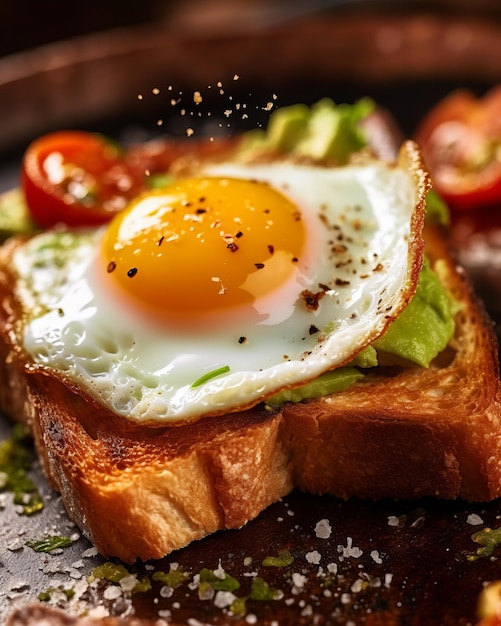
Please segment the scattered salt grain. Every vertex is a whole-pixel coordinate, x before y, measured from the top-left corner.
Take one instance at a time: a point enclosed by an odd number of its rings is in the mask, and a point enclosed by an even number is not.
[[[352,584],[350,589],[352,593],[359,593],[364,587],[364,581],[360,579],[358,579]]]
[[[12,541],[11,541],[7,547],[8,550],[13,552],[19,550],[23,548],[24,544],[19,538],[16,538]]]
[[[364,552],[359,548],[353,545],[353,540],[351,537],[347,537],[347,546],[338,545],[338,552],[345,558],[360,558]]]
[[[375,563],[380,564],[382,563],[382,560],[380,555],[378,551],[377,550],[373,550],[370,554],[371,558],[373,559]]]
[[[135,586],[137,585],[138,581],[137,576],[130,574],[132,575],[125,576],[121,578],[119,583],[121,588],[123,591],[128,593],[132,592]]]
[[[469,514],[467,518],[467,523],[471,525],[482,525],[484,522],[482,518],[479,515],[475,514]]]
[[[214,605],[219,608],[226,608],[232,605],[236,598],[236,597],[232,592],[226,591],[218,591],[215,596],[214,601]]]
[[[402,526],[405,522],[402,517],[394,516],[388,516],[388,525],[390,526],[397,527]]]
[[[226,573],[224,569],[221,564],[221,561],[219,561],[217,569],[213,570],[214,575],[219,579],[222,580],[224,580]]]
[[[96,548],[94,547],[90,547],[82,552],[81,556],[84,558],[88,558],[97,556],[98,554],[98,552]]]
[[[173,596],[174,590],[172,587],[168,586],[163,586],[160,590],[160,596],[163,598],[169,598]]]
[[[332,530],[329,521],[326,519],[322,519],[316,524],[315,529],[315,533],[316,537],[322,539],[326,539],[330,538]]]
[[[172,615],[171,611],[167,609],[165,610],[161,610],[158,612],[158,616],[163,619],[167,620],[167,624],[171,621]],[[159,624],[158,621],[156,622],[157,626]]]
[[[305,556],[307,562],[313,564],[319,564],[321,559],[321,555],[318,551],[314,550],[315,551],[308,552]]]
[[[106,587],[103,593],[103,597],[107,600],[114,600],[118,598],[122,595],[122,591],[120,587],[115,585],[108,585],[110,586]]]
[[[296,589],[300,589],[304,588],[306,581],[307,583],[307,577],[299,573],[293,573],[292,576],[292,580],[293,584]]]

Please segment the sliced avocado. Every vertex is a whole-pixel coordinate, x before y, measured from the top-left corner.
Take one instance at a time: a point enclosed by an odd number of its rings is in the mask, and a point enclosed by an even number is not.
[[[375,104],[370,98],[364,98],[353,104],[337,104],[329,98],[324,98],[309,107],[303,104],[296,104],[278,109],[272,113],[266,130],[254,131],[247,133],[242,144],[242,150],[263,149],[320,160],[328,158],[334,159],[339,165],[347,162],[351,154],[367,145],[367,138],[360,122],[374,110]]]
[[[435,272],[431,268],[428,262],[425,262],[414,297],[407,307],[389,327],[386,333],[372,344],[378,353],[379,361],[389,364],[393,363],[401,365],[407,361],[409,365],[417,364],[423,367],[428,367],[431,361],[446,348],[453,335],[455,326],[453,311],[453,304]]]
[[[363,373],[355,367],[345,366],[332,371],[326,372],[315,379],[295,389],[286,389],[279,392],[266,401],[268,405],[274,406],[278,406],[287,401],[292,402],[300,402],[304,400],[328,395],[346,389],[356,382],[364,377]]]

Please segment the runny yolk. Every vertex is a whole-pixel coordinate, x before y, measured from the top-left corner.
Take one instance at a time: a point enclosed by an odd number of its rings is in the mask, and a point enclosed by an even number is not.
[[[106,279],[118,285],[129,297],[170,323],[183,325],[192,318],[203,324],[204,317],[231,311],[251,309],[256,301],[269,295],[295,276],[306,237],[303,221],[296,205],[284,195],[267,184],[250,180],[227,178],[189,178],[177,181],[169,187],[149,193],[138,198],[112,221],[104,235],[101,260]]]

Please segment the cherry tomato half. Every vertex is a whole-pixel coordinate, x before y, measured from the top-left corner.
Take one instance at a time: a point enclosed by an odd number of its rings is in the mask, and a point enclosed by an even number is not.
[[[477,98],[472,92],[465,90],[455,91],[436,105],[426,116],[415,134],[415,138],[421,145],[426,163],[430,171],[436,189],[451,208],[463,211],[489,206],[501,205],[501,86],[488,91],[482,98]]]
[[[95,226],[109,221],[114,214],[124,208],[129,199],[137,195],[143,188],[143,176],[127,162],[124,151],[118,145],[102,135],[79,131],[59,131],[42,136],[29,145],[23,158],[21,180],[27,203],[34,220],[41,227],[48,228],[60,223],[73,227]]]

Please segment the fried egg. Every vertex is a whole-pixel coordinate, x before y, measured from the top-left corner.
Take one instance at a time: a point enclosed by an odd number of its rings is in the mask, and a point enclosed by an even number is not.
[[[18,250],[14,260],[19,279],[19,297],[25,309],[24,346],[35,363],[58,371],[122,417],[146,424],[172,423],[240,410],[255,405],[285,388],[294,388],[348,362],[379,336],[412,298],[422,260],[422,231],[427,183],[414,144],[408,143],[397,166],[373,160],[334,168],[287,161],[267,163],[221,163],[203,167],[194,175],[138,197],[105,228],[88,233],[69,232],[41,233]]]

